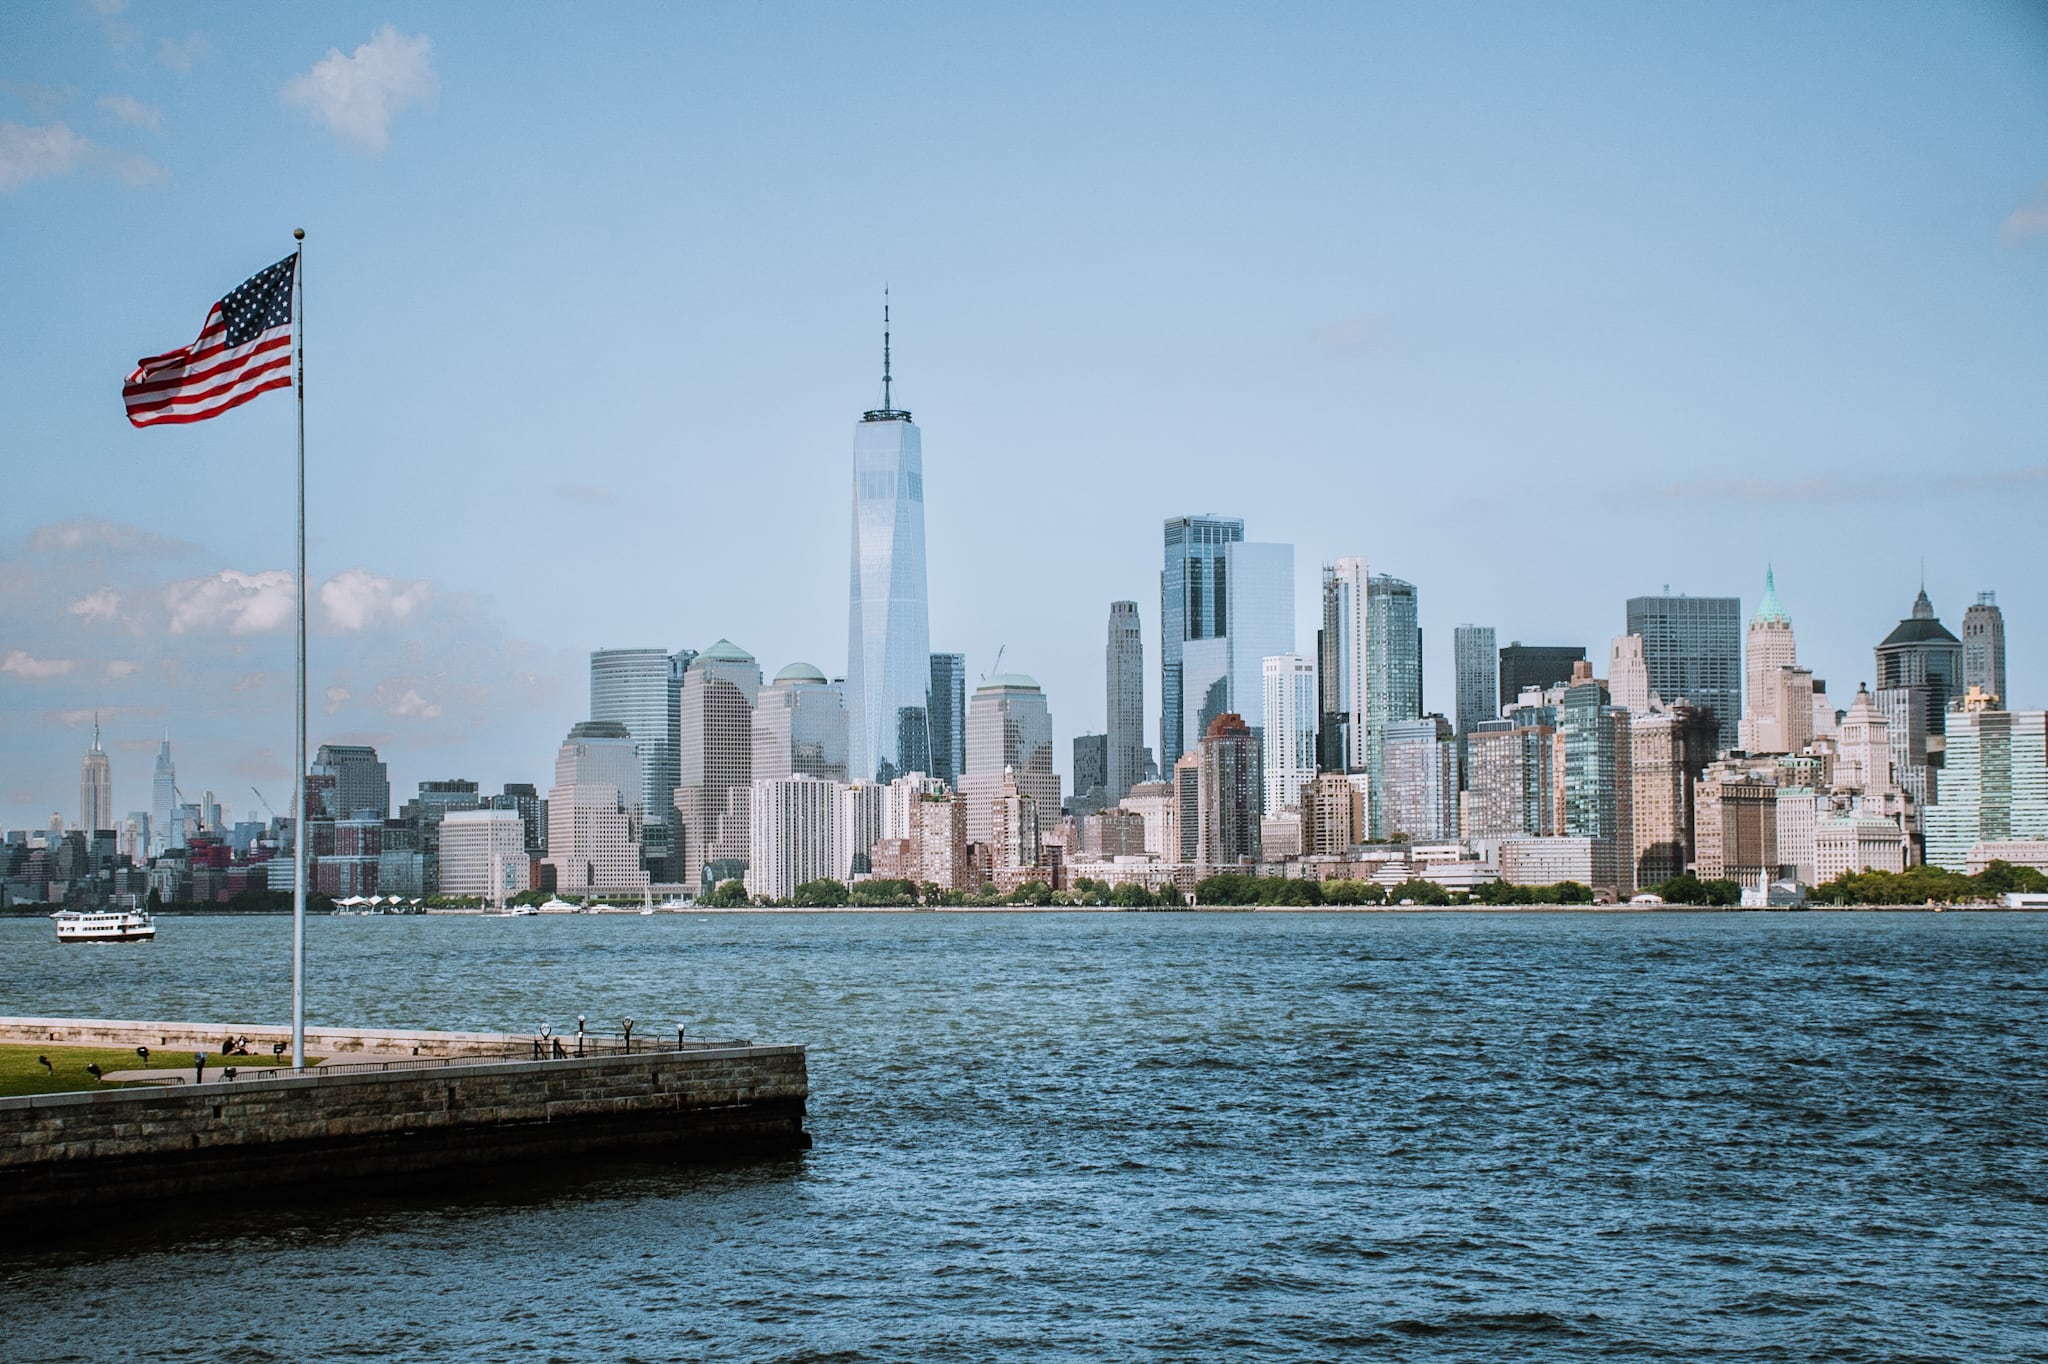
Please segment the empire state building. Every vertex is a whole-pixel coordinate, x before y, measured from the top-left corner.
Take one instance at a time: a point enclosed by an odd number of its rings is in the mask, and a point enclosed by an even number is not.
[[[852,498],[847,695],[849,714],[849,776],[853,781],[889,780],[908,771],[930,771],[927,687],[931,676],[920,434],[908,411],[893,408],[888,311],[885,301],[883,404],[865,413],[855,429]]]

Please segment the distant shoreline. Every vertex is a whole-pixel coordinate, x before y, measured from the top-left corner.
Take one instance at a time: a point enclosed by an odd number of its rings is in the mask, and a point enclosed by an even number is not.
[[[310,912],[308,918],[357,917],[496,919],[510,917],[559,919],[758,915],[941,914],[953,915],[1046,914],[1122,915],[1131,914],[1439,914],[1462,915],[1505,914],[1670,914],[1763,915],[1873,913],[1955,913],[2042,914],[2048,911],[1995,905],[1816,905],[1763,909],[1732,906],[1652,905],[1331,905],[1206,905],[1133,909],[1118,906],[1026,905],[955,906],[711,907],[659,910],[649,917],[632,908],[513,916],[487,915],[480,910],[433,909],[422,915],[367,915],[339,916],[329,912]],[[201,908],[157,911],[159,919],[208,918],[290,918],[290,910],[244,911]],[[48,917],[50,910],[9,907],[0,911],[0,918],[29,919]]]

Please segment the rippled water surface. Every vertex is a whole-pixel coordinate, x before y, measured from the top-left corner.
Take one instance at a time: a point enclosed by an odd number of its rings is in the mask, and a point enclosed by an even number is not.
[[[575,1015],[809,1045],[814,1152],[750,1167],[546,1170],[479,1193],[276,1209],[251,1198],[83,1232],[52,1247],[0,1236],[0,1359],[840,1360],[1485,1358],[2048,1359],[2048,920],[2022,915],[874,915],[318,920],[311,924],[310,1021],[412,1027],[573,1030]],[[269,1022],[288,1017],[288,920],[165,919],[156,945],[58,949],[46,921],[0,921],[0,1013]]]

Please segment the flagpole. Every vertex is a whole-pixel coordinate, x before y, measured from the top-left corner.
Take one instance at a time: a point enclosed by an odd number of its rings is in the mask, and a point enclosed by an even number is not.
[[[304,962],[307,844],[306,791],[307,753],[307,604],[305,482],[305,411],[303,345],[304,315],[303,256],[304,228],[295,230],[293,331],[298,409],[297,490],[297,582],[295,736],[295,783],[292,988],[293,998],[292,1035],[293,1069],[301,1071],[306,1067],[304,1013]]]

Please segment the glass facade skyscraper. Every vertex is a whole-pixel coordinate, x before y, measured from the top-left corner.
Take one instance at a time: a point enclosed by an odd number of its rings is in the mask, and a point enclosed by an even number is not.
[[[1368,579],[1365,664],[1366,713],[1364,757],[1373,792],[1382,791],[1385,782],[1384,737],[1389,725],[1422,718],[1422,650],[1415,585],[1383,574]],[[1370,803],[1372,837],[1384,837],[1393,830],[1385,822],[1386,803],[1375,794]]]
[[[1188,746],[1186,710],[1201,708],[1203,697],[1184,691],[1184,648],[1189,642],[1220,639],[1229,629],[1227,546],[1244,540],[1243,520],[1210,516],[1182,516],[1164,522],[1164,561],[1161,578],[1161,683],[1160,770],[1169,770]]]
[[[624,796],[640,802],[645,817],[645,853],[649,859],[666,858],[673,852],[673,796],[680,779],[679,733],[682,668],[668,651],[656,648],[594,650],[590,656],[590,720],[623,724],[636,744],[641,766],[641,781]]]
[[[853,781],[888,780],[903,772],[932,768],[927,699],[931,668],[920,435],[908,411],[892,407],[886,307],[883,407],[866,412],[856,427],[853,471],[847,693],[850,725],[849,768]]]
[[[1228,617],[1229,687],[1224,710],[1237,712],[1263,744],[1266,723],[1263,670],[1265,658],[1293,654],[1295,617],[1293,545],[1287,544],[1240,542],[1226,548]]]
[[[1136,601],[1116,601],[1111,604],[1105,655],[1107,763],[1106,793],[1112,804],[1127,795],[1131,787],[1144,779],[1145,749],[1143,742],[1144,706],[1142,633]]]
[[[1641,635],[1650,688],[1669,704],[1682,700],[1714,714],[1719,748],[1726,751],[1738,748],[1742,706],[1742,617],[1739,597],[1663,596],[1631,597],[1626,603],[1627,635]]]
[[[1478,723],[1498,719],[1500,698],[1497,688],[1498,654],[1494,627],[1459,625],[1454,632],[1456,687],[1455,724],[1459,738],[1467,736]]]
[[[930,675],[928,693],[928,718],[930,738],[930,774],[954,787],[965,766],[966,678],[966,655],[958,653],[935,653],[930,656]]]
[[[1365,771],[1367,605],[1369,568],[1363,557],[1344,557],[1322,567],[1322,627],[1318,634],[1318,678],[1321,713],[1318,742],[1318,766],[1325,772]]]

